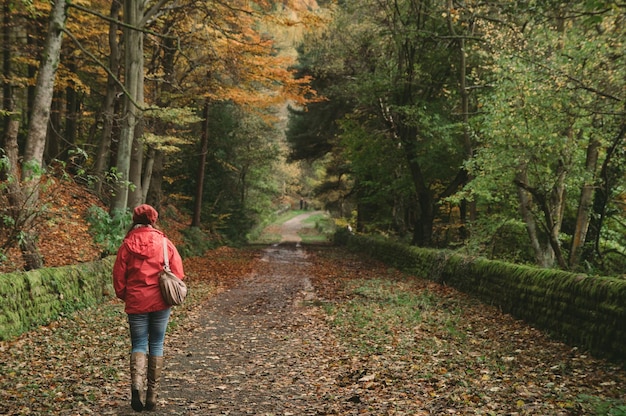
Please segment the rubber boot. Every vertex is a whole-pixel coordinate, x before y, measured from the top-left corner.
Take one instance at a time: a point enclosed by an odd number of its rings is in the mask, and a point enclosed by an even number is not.
[[[163,356],[148,356],[148,370],[147,374],[148,384],[145,409],[148,410],[153,410],[156,406],[158,392],[163,364]]]
[[[146,379],[147,367],[147,354],[135,352],[131,354],[130,362],[131,382],[131,407],[136,411],[142,411],[144,408],[141,398],[142,393],[144,389]]]

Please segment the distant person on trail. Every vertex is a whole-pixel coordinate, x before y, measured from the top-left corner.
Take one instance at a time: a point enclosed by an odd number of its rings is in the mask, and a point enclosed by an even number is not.
[[[159,276],[164,264],[162,239],[166,240],[171,271],[182,279],[184,275],[182,260],[174,244],[155,226],[158,216],[157,212],[151,205],[143,204],[136,207],[133,212],[133,223],[118,251],[113,270],[113,280],[116,296],[125,302],[125,311],[128,315],[128,320],[132,347],[130,359],[131,389],[131,406],[136,411],[151,410],[155,408],[161,373],[163,366],[163,347],[166,330],[170,316],[171,308],[162,297],[159,284]],[[144,388],[147,379],[147,390],[144,397]]]

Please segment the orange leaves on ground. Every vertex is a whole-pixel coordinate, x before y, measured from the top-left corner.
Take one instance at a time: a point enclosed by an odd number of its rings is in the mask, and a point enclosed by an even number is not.
[[[85,220],[88,210],[93,206],[104,206],[96,196],[85,191],[85,188],[65,180],[50,179],[55,181],[48,192],[42,196],[42,202],[47,208],[39,225],[39,240],[38,247],[43,255],[46,267],[54,267],[96,260],[100,258],[100,250],[94,242],[92,236],[89,232],[89,227]]]
[[[341,386],[353,392],[355,403],[367,403],[372,414],[385,414],[383,406],[393,404],[398,414],[413,414],[416,401],[427,414],[548,414],[552,415],[589,414],[593,406],[588,398],[603,396],[610,403],[624,403],[626,375],[617,365],[590,357],[574,347],[555,341],[540,331],[454,289],[418,277],[400,274],[381,264],[335,249],[325,251],[319,250],[311,261],[314,272],[313,283],[318,294],[336,309],[337,320],[332,313],[328,320],[333,322],[344,343],[350,347],[353,357],[345,366]],[[419,317],[418,322],[395,319],[394,308],[400,317],[406,311],[392,296],[379,298],[377,292],[367,292],[362,288],[390,284],[391,290],[405,291],[425,301],[411,303]],[[391,317],[380,322],[378,316]]]
[[[47,178],[48,184],[45,192],[41,193],[41,202],[42,208],[35,224],[39,238],[37,246],[44,259],[44,266],[49,267],[55,267],[97,260],[100,258],[100,250],[94,242],[86,221],[87,213],[90,207],[95,206],[103,207],[102,202],[94,195],[90,193],[84,188],[70,181]],[[18,247],[13,247],[7,251],[7,261],[0,264],[0,273],[7,273],[24,267]],[[0,242],[2,235],[2,230],[0,230]]]
[[[227,247],[221,247],[216,249],[208,251],[203,256],[186,259],[184,261],[184,265],[186,277],[192,281],[212,281],[224,286],[230,285],[249,275],[253,271],[256,261],[259,257],[258,251],[250,250],[240,250]]]

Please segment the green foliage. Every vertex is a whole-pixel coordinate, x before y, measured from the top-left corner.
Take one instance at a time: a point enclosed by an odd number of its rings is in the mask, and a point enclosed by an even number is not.
[[[41,166],[40,162],[33,160],[29,160],[22,164],[23,174],[24,180],[39,180],[41,176],[45,173],[44,167]]]
[[[539,228],[561,231],[561,222],[575,224],[582,185],[596,183],[598,191],[604,187],[612,194],[619,194],[614,184],[603,182],[606,177],[598,169],[604,164],[612,171],[624,171],[623,158],[615,157],[604,160],[623,123],[621,98],[609,91],[624,91],[624,77],[619,75],[624,63],[623,44],[616,40],[624,37],[624,29],[614,25],[611,8],[602,8],[599,2],[571,2],[561,8],[547,3],[539,7],[537,14],[524,23],[525,29],[522,33],[484,22],[485,39],[489,48],[490,64],[480,76],[492,87],[481,95],[481,116],[471,119],[478,146],[473,159],[465,165],[473,179],[458,197],[468,197],[498,214],[514,220],[518,217],[518,189],[513,180],[521,178],[533,190],[533,195],[527,207],[539,224]],[[546,24],[546,19],[580,10],[593,11],[594,19],[600,26],[593,28],[583,21],[587,17],[567,19],[566,29],[559,29],[559,24]],[[600,144],[600,158],[594,171],[587,170],[586,152],[593,140]],[[548,224],[544,207],[539,203],[542,198],[546,203],[556,224]],[[603,236],[615,225],[605,221]],[[594,216],[598,216],[603,208],[596,205]],[[560,200],[560,186],[568,190]],[[624,210],[614,213],[623,218]],[[565,235],[559,235],[559,240],[566,240]],[[545,235],[541,245],[546,246]]]
[[[394,220],[393,211],[407,205],[412,196],[412,190],[411,179],[408,173],[405,156],[395,141],[384,135],[372,133],[380,128],[379,121],[371,120],[361,121],[350,116],[338,122],[341,127],[340,147],[351,177],[355,180],[354,189],[357,199],[362,206],[367,204],[367,211],[361,210],[362,217],[372,229],[390,230],[394,228]]]
[[[472,222],[466,248],[477,254],[523,262],[553,258],[546,228],[557,233],[553,241],[568,242],[574,230],[566,225],[576,224],[581,187],[590,185],[604,194],[597,195],[588,240],[598,237],[599,247],[618,245],[615,252],[623,253],[623,196],[619,188],[626,167],[623,155],[610,149],[623,149],[623,69],[626,57],[623,52],[623,11],[612,2],[596,1],[459,4],[454,10],[446,10],[441,3],[420,4],[420,13],[415,13],[416,1],[395,2],[360,0],[338,4],[327,30],[310,34],[300,49],[300,70],[315,77],[315,88],[329,100],[295,113],[288,136],[296,158],[318,158],[327,162],[327,177],[317,193],[334,213],[347,214],[336,207],[345,204],[347,194],[358,211],[361,230],[387,233],[419,226],[420,212],[413,194],[419,187],[437,202],[438,196],[453,190],[461,165],[468,171],[470,182],[459,192],[443,201],[459,206],[471,200],[476,203],[478,221]],[[521,222],[519,184],[528,186],[522,195],[530,194],[527,221],[534,220],[540,241],[531,241]],[[467,109],[462,109],[458,77],[461,46],[450,39],[464,37],[465,93],[469,94]],[[601,145],[594,171],[586,166],[587,148],[597,141]],[[586,259],[594,269],[613,272],[588,250]],[[567,267],[567,246],[559,248],[563,267]],[[508,251],[504,244],[510,236],[515,242]]]
[[[514,263],[527,264],[534,264],[535,261],[534,254],[528,242],[528,237],[525,225],[522,221],[510,218],[500,214],[495,214],[486,218],[479,218],[478,220],[467,225],[472,236],[459,250],[459,252],[473,256],[482,256],[490,259],[501,260]]]
[[[340,227],[336,229],[336,231],[333,236],[333,243],[336,245],[346,245],[351,234],[351,232],[344,226],[345,227]]]
[[[360,1],[341,3],[326,33],[312,35],[303,46],[301,56],[302,67],[318,78],[316,88],[336,106],[331,113],[327,104],[314,105],[305,113],[298,113],[295,127],[312,126],[307,130],[294,128],[289,136],[296,156],[305,157],[308,149],[313,157],[325,157],[315,151],[321,149],[331,150],[325,183],[317,189],[317,196],[327,203],[326,209],[345,215],[343,207],[349,194],[348,203],[358,207],[360,225],[371,231],[404,234],[418,223],[423,212],[415,206],[417,188],[433,196],[433,201],[456,176],[466,153],[462,143],[463,131],[457,115],[456,76],[450,64],[456,53],[448,41],[442,42],[438,35],[448,32],[447,24],[436,4],[423,5],[423,15],[415,13],[415,3],[410,1],[384,2]],[[327,136],[334,131],[335,140]]]
[[[335,224],[333,219],[326,213],[320,213],[318,214],[313,214],[303,221],[303,227],[298,234],[301,238],[303,243],[324,243],[332,240],[335,229]]]
[[[314,161],[322,158],[333,149],[333,140],[338,131],[338,127],[336,124],[336,117],[341,112],[345,112],[345,104],[335,101],[325,101],[308,104],[306,112],[290,108],[290,115],[287,133],[287,139],[290,145],[290,149],[289,160],[301,160]]]
[[[182,258],[201,256],[205,254],[209,249],[215,248],[216,244],[214,240],[212,240],[210,236],[205,233],[198,227],[191,227],[181,230],[181,232],[184,238],[184,242],[182,246],[177,248]]]
[[[246,235],[256,223],[275,209],[274,203],[281,194],[286,175],[282,168],[280,147],[277,127],[268,123],[259,116],[248,114],[232,103],[216,102],[210,106],[209,123],[210,141],[206,162],[201,219],[204,228],[214,235],[221,234],[225,240],[238,244],[244,242]],[[170,155],[168,167],[168,177],[163,186],[166,193],[180,195],[193,195],[196,191],[196,173],[198,169],[198,155],[201,150],[197,142],[179,145],[182,151]],[[193,198],[186,198],[182,202],[189,211],[193,210]],[[192,131],[192,135],[201,133]]]
[[[612,400],[590,395],[580,395],[578,398],[580,405],[585,414],[597,416],[626,416],[626,403],[622,400]]]
[[[314,227],[321,236],[327,237],[335,232],[335,223],[333,219],[326,213],[319,214],[313,215],[306,220],[305,219],[305,224],[310,223],[314,223]]]
[[[165,123],[170,123],[182,126],[186,126],[203,121],[197,114],[195,109],[186,107],[152,107],[144,113],[144,116],[148,122],[154,122],[154,120]]]
[[[0,147],[0,171],[2,172],[9,171],[10,167],[11,166],[10,161],[4,149]]]
[[[132,222],[132,215],[129,209],[123,212],[115,211],[110,215],[104,210],[98,206],[94,206],[89,208],[87,220],[90,226],[89,230],[93,237],[95,242],[102,250],[102,256],[115,254],[120,246],[128,229]]]

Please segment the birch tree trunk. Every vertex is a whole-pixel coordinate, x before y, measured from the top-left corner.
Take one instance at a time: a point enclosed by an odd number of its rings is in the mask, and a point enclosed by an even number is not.
[[[142,69],[137,74],[138,78],[136,88],[136,102],[140,107],[137,112],[136,122],[133,134],[133,143],[131,152],[131,162],[129,174],[130,181],[133,185],[129,192],[128,206],[132,208],[145,202],[144,196],[147,192],[147,188],[144,192],[143,186],[149,187],[150,183],[150,177],[145,178],[142,174],[144,167],[143,121],[140,112],[144,105],[144,74],[143,70],[144,66],[143,51],[143,36],[140,36],[139,43],[138,67]]]
[[[39,186],[43,170],[43,156],[46,142],[48,123],[50,119],[50,112],[54,90],[54,84],[61,53],[61,48],[67,14],[66,0],[57,0],[52,7],[48,32],[35,87],[35,94],[25,147],[22,169],[22,180],[20,189],[16,190],[15,201],[21,208],[20,216],[25,219],[22,227],[23,237],[20,241],[20,246],[26,269],[36,269],[43,267],[43,260],[36,246],[37,236],[33,226],[38,214]]]
[[[22,174],[22,179],[38,179],[43,163],[43,157],[46,141],[47,129],[50,118],[50,110],[53,97],[56,72],[59,64],[62,42],[67,15],[66,0],[56,0],[51,11],[48,33],[37,78],[34,99],[24,154],[24,163]],[[37,198],[37,192],[32,196]]]

